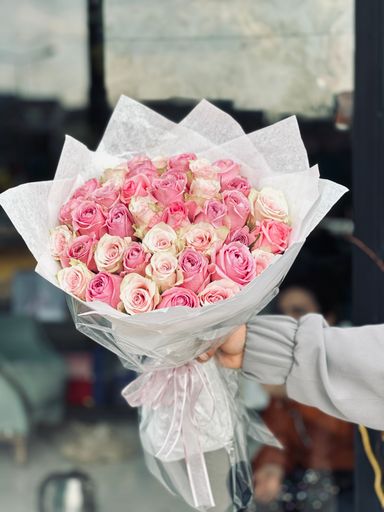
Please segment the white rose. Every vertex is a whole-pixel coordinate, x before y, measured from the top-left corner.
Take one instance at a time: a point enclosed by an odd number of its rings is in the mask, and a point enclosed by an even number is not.
[[[50,230],[50,240],[49,242],[51,255],[58,261],[64,254],[71,241],[73,240],[74,236],[71,230],[65,225],[60,225]]]
[[[99,271],[104,271],[112,273],[120,272],[123,267],[123,261],[124,253],[131,241],[130,237],[123,238],[118,236],[113,236],[108,234],[104,234],[97,245],[94,257],[96,265]]]
[[[170,252],[174,254],[178,251],[176,249],[177,239],[177,235],[173,228],[163,222],[160,222],[154,226],[147,232],[142,241],[142,243],[145,249],[152,253],[161,252]]]
[[[269,187],[265,187],[255,195],[252,189],[250,194],[251,208],[253,211],[255,221],[259,221],[265,219],[271,219],[282,222],[288,223],[289,219],[289,207],[282,191]]]

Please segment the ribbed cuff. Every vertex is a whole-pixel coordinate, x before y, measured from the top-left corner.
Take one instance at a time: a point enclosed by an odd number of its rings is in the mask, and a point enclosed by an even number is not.
[[[243,371],[245,375],[258,381],[265,384],[280,385],[285,383],[293,363],[293,358],[294,342],[298,326],[298,322],[292,318],[285,316],[256,315],[247,323],[247,338],[243,364]]]

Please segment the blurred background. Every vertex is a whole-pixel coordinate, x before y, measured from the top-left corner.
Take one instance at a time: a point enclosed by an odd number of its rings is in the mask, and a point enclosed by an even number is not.
[[[131,96],[171,119],[178,121],[202,98],[207,98],[234,117],[248,133],[291,114],[297,114],[311,163],[319,163],[322,176],[351,187],[363,150],[354,158],[351,130],[355,74],[355,43],[360,45],[360,63],[368,62],[373,54],[383,65],[382,52],[377,55],[365,46],[368,35],[379,49],[384,41],[375,24],[384,19],[382,9],[376,12],[372,1],[358,39],[355,32],[355,2],[351,0],[192,0],[20,0],[15,2],[3,1],[0,8],[0,192],[25,181],[52,180],[66,133],[95,149],[120,93]],[[188,508],[165,492],[147,473],[139,446],[135,414],[120,397],[121,389],[135,377],[112,355],[74,330],[63,295],[34,273],[35,262],[2,210],[0,211],[0,508],[14,512],[65,512],[182,511]],[[262,412],[268,424],[284,439],[288,447],[284,456],[258,446],[252,457],[259,510],[300,510],[353,511],[355,454],[353,428],[287,400],[283,390],[261,388],[244,382],[243,392],[249,406]],[[322,312],[333,326],[383,320],[382,310],[356,318],[352,290],[364,293],[364,285],[352,279],[353,237],[357,204],[348,193],[310,238],[270,312],[281,312],[297,318],[308,312]],[[379,95],[360,90],[359,97],[369,98],[368,108],[359,107],[359,112],[376,113]],[[365,124],[365,152],[373,151],[371,144],[381,145],[382,125],[372,139]],[[368,171],[376,174],[375,189],[384,191],[379,177],[380,157],[373,162],[365,161]],[[364,470],[367,492],[374,494],[370,464]],[[379,243],[382,232],[375,228],[373,250]],[[278,416],[284,413],[286,429],[278,429]],[[374,265],[366,254],[362,256],[362,265]],[[356,83],[362,83],[363,69],[356,76]],[[371,216],[380,218],[376,209]]]

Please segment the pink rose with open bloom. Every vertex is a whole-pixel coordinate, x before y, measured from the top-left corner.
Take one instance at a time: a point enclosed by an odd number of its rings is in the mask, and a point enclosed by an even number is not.
[[[282,222],[287,223],[289,219],[289,208],[283,192],[270,187],[265,187],[259,192],[252,188],[249,198],[251,205],[252,213],[256,221],[260,221],[264,219],[271,219]]]
[[[152,280],[135,273],[130,273],[123,278],[120,288],[120,298],[127,313],[133,315],[133,314],[149,312],[156,308],[160,300],[160,296],[158,288],[155,282]]]
[[[193,180],[190,188],[190,193],[197,201],[215,198],[219,194],[220,190],[220,181],[212,179],[196,178],[197,179]]]
[[[102,186],[98,188],[91,194],[90,199],[94,201],[105,209],[109,209],[118,202],[120,195],[120,186],[116,183],[112,181],[108,181]]]
[[[123,259],[124,253],[131,241],[130,237],[122,238],[118,236],[112,236],[106,233],[98,242],[95,253],[95,260],[98,270],[113,273],[117,273],[121,271],[123,267]]]
[[[134,231],[132,225],[132,218],[130,213],[127,207],[123,203],[118,203],[110,209],[107,215],[106,222],[106,226],[109,234],[114,236],[118,236],[124,238],[133,235]]]
[[[210,283],[199,293],[200,305],[203,306],[210,304],[213,304],[222,300],[227,299],[232,297],[241,290],[240,286],[234,282],[228,279],[220,279]]]
[[[236,177],[240,175],[241,166],[237,163],[230,159],[224,159],[216,161],[212,165],[218,169],[218,177],[220,180],[222,188],[225,188],[226,184],[230,181]]]
[[[80,205],[83,200],[80,198],[76,198],[78,199],[69,199],[61,208],[59,214],[59,221],[63,224],[65,224],[72,227],[73,217],[73,211]]]
[[[180,172],[176,172],[170,171],[157,178],[153,178],[151,191],[153,196],[162,204],[166,206],[170,203],[182,200],[187,187],[187,179],[186,175]]]
[[[90,271],[84,263],[79,263],[69,267],[64,268],[58,271],[57,278],[60,286],[64,291],[77,297],[81,299],[81,300],[85,300],[87,286],[90,281],[95,275]]]
[[[186,248],[179,256],[179,266],[183,276],[183,287],[191,290],[197,293],[208,284],[212,270],[213,270],[206,256],[192,248]]]
[[[196,159],[190,163],[190,169],[193,174],[194,179],[199,179],[197,178],[212,180],[218,180],[217,169],[206,159]]]
[[[73,228],[81,235],[93,235],[98,239],[102,237],[106,232],[105,217],[101,206],[92,201],[83,201],[73,212]]]
[[[255,241],[258,235],[254,230],[250,231],[248,226],[243,226],[243,227],[231,231],[228,235],[225,243],[229,244],[228,243],[237,241],[242,243],[247,246],[251,246]]]
[[[122,277],[106,272],[100,272],[92,278],[87,287],[86,294],[86,301],[100,301],[109,304],[111,307],[116,308],[120,302],[120,285],[122,281]]]
[[[136,175],[143,174],[151,178],[154,176],[157,176],[157,170],[150,159],[144,156],[137,156],[128,162],[128,167],[129,175],[132,176]]]
[[[62,266],[70,266],[71,260],[76,260],[86,264],[88,268],[92,271],[97,272],[97,267],[94,258],[94,252],[96,247],[97,241],[93,236],[85,235],[81,235],[81,236],[74,238],[70,243],[65,253],[61,259]]]
[[[253,251],[252,252],[252,256],[254,257],[256,264],[256,274],[257,276],[261,274],[277,257],[275,254],[258,249],[257,249]]]
[[[239,242],[232,242],[223,246],[216,255],[215,261],[216,265],[216,272],[214,276],[217,279],[230,279],[242,286],[246,285],[256,277],[256,263],[248,247]]]
[[[133,218],[135,225],[142,228],[150,225],[154,218],[158,218],[158,209],[157,205],[155,201],[152,197],[148,196],[141,196],[137,197],[132,197],[132,198],[129,204],[129,210]]]
[[[166,291],[162,294],[161,301],[157,309],[180,306],[185,306],[195,308],[199,306],[199,300],[196,294],[191,290],[184,288],[180,286],[172,288]]]
[[[120,197],[122,202],[128,204],[133,197],[148,196],[150,193],[150,188],[151,184],[150,180],[146,175],[142,174],[133,176],[127,175],[125,177],[121,188]]]
[[[188,216],[188,210],[187,206],[184,202],[180,201],[176,201],[171,203],[166,207],[162,213],[161,217],[161,221],[172,227],[175,230],[186,225],[190,224]]]
[[[246,224],[250,211],[250,206],[247,197],[241,192],[237,190],[228,190],[223,192],[223,201],[227,208],[227,212],[226,223],[231,231],[237,229],[242,228]]]
[[[100,184],[99,180],[97,178],[93,178],[88,180],[84,183],[84,184],[76,189],[72,194],[70,199],[88,199],[94,191],[98,188],[99,188]]]
[[[237,176],[226,182],[225,183],[223,187],[223,190],[237,190],[241,192],[247,197],[248,197],[251,189],[251,186],[247,178],[241,176]]]
[[[54,259],[59,260],[63,257],[68,246],[73,238],[73,234],[71,230],[65,225],[60,225],[53,228],[50,232],[50,238],[49,242],[50,248],[50,252]]]
[[[182,282],[182,275],[178,267],[178,260],[171,252],[158,252],[153,255],[147,268],[146,271],[147,276],[154,280],[158,285],[160,292],[162,292]]]
[[[189,171],[190,167],[190,162],[194,160],[196,160],[197,156],[193,153],[183,153],[169,158],[168,163],[168,169],[183,172],[185,173]]]
[[[227,213],[227,209],[223,202],[219,200],[215,199],[210,199],[205,202],[203,208],[202,212],[199,213],[196,218],[196,222],[206,222],[212,224],[216,228],[222,227]]]
[[[177,235],[173,228],[169,226],[163,222],[161,222],[153,227],[147,232],[142,241],[143,245],[145,249],[152,253],[159,252],[164,252],[166,251],[174,254],[178,251],[176,249]]]
[[[282,253],[287,249],[289,238],[292,228],[285,223],[266,219],[256,224],[255,232],[259,235],[254,245],[254,249],[261,249],[268,252],[277,253]]]
[[[144,276],[146,268],[151,258],[151,254],[145,250],[141,243],[132,241],[128,246],[125,251],[123,258],[123,270],[122,275],[125,275],[129,273],[136,273]]]
[[[223,241],[219,235],[221,234],[219,230],[214,228],[211,224],[203,222],[198,222],[187,227],[182,235],[182,237],[187,247],[191,247],[201,252],[210,252],[211,248],[216,248],[216,249],[222,245]],[[227,232],[225,232],[224,240],[227,235]]]

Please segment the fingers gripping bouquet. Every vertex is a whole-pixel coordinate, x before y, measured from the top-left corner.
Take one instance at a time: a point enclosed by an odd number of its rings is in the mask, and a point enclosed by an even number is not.
[[[204,365],[194,362],[198,356],[223,342],[227,335],[263,308],[273,297],[309,233],[344,192],[344,187],[319,179],[317,167],[310,168],[294,117],[246,136],[234,120],[204,100],[178,126],[132,100],[122,96],[115,110],[97,152],[92,152],[72,138],[67,137],[54,181],[24,184],[1,195],[0,201],[37,260],[37,272],[67,293],[69,306],[77,328],[118,355],[126,366],[142,374],[122,392],[131,406],[141,406],[140,434],[148,466],[166,487],[201,511],[216,506],[240,509],[250,500],[252,486],[246,451],[244,411],[237,398],[237,374],[221,369],[212,361]],[[260,422],[258,432],[260,440],[273,442],[272,436]]]

